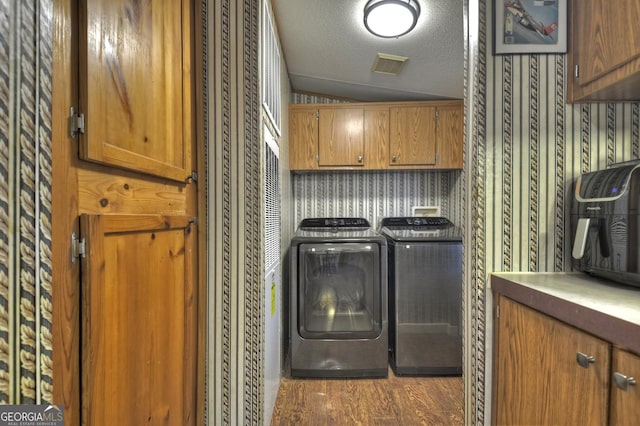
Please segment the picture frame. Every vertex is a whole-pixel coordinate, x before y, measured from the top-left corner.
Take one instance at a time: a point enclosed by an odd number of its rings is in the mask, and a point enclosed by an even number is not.
[[[538,54],[567,53],[567,0],[493,0],[494,35],[494,55],[515,54]]]

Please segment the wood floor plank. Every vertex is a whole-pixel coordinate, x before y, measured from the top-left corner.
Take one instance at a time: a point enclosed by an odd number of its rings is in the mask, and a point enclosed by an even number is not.
[[[396,377],[390,369],[389,378],[373,379],[306,379],[284,378],[280,387],[271,423],[272,426],[294,425],[379,425],[383,426],[410,425],[464,425],[463,381],[461,377]]]

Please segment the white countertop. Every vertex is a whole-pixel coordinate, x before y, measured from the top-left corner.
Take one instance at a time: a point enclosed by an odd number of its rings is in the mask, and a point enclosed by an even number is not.
[[[491,274],[491,285],[493,290],[501,294],[614,343],[640,353],[640,287],[635,287],[617,284],[610,281],[593,277],[581,272],[559,273],[515,272],[500,272]]]

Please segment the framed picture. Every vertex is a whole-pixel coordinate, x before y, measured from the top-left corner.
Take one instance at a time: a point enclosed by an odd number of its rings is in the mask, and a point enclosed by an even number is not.
[[[524,54],[547,53],[565,53],[567,49],[567,0],[494,0],[494,54]]]

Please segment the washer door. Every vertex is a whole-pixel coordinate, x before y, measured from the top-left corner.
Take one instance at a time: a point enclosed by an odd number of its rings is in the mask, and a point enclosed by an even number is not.
[[[323,339],[345,339],[374,338],[380,335],[382,327],[380,244],[375,243],[319,243],[299,245],[298,266],[298,331],[301,337]]]

